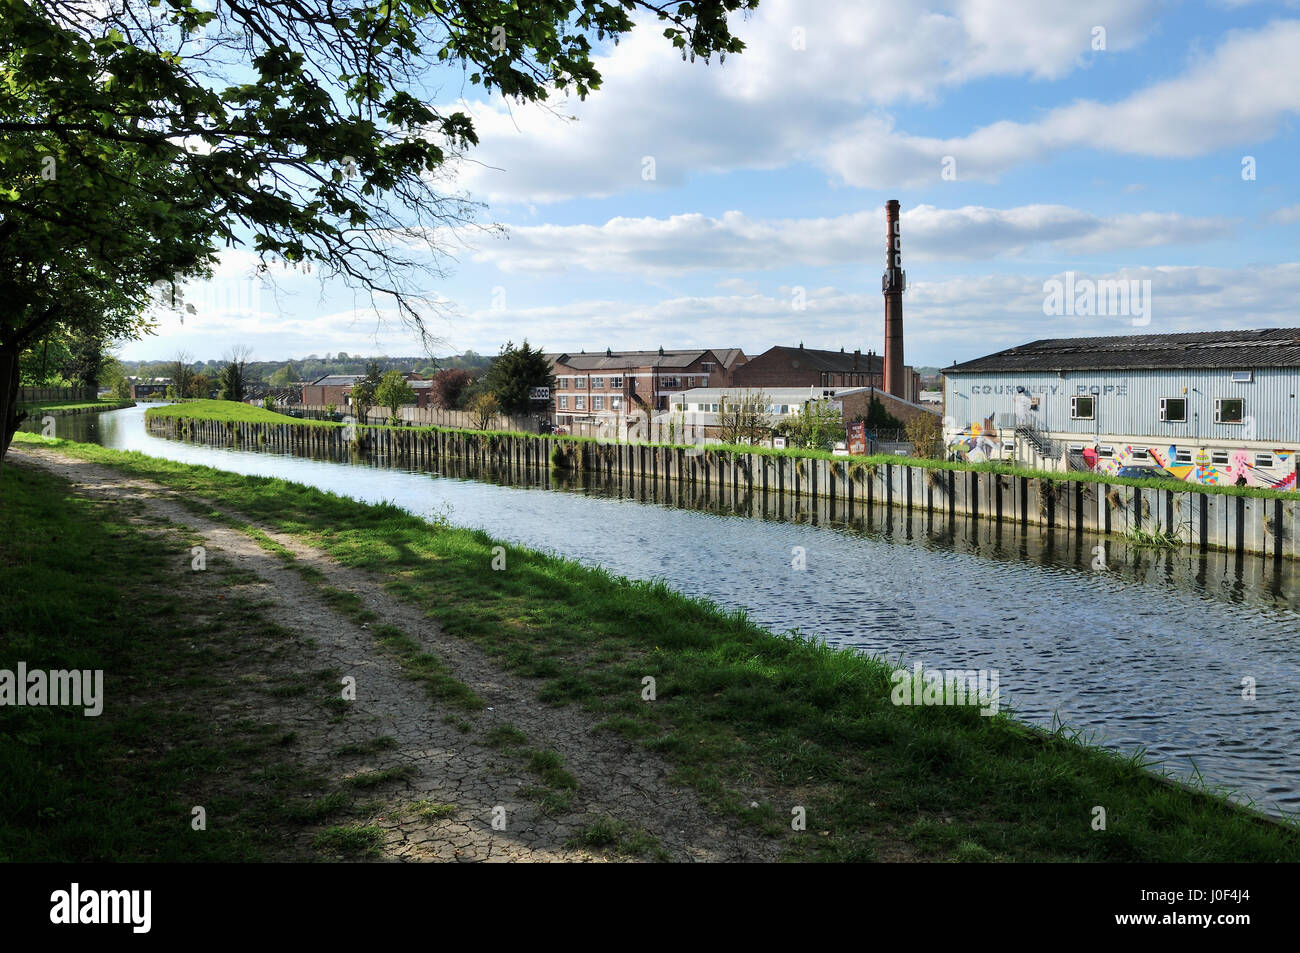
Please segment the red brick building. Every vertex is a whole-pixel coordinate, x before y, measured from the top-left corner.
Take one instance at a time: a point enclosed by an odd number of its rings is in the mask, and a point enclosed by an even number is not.
[[[741,348],[612,352],[550,354],[556,380],[552,404],[557,426],[569,428],[570,432],[606,432],[613,428],[622,436],[630,417],[644,418],[645,424],[653,413],[667,409],[670,396],[697,387],[726,386],[737,369],[747,360]]]
[[[852,352],[809,349],[800,347],[776,346],[746,362],[735,371],[730,382],[740,387],[755,389],[778,387],[832,387],[836,388],[869,387],[884,390],[884,359],[870,351],[864,355],[859,349]],[[902,399],[916,403],[920,390],[920,376],[908,366],[905,370],[906,391]]]

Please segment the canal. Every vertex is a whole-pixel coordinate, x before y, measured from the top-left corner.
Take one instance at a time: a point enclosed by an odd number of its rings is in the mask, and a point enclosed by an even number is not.
[[[961,519],[947,526],[879,507],[850,521],[824,517],[812,501],[794,517],[765,515],[766,509],[674,490],[667,499],[589,474],[561,480],[543,472],[514,482],[451,463],[440,473],[206,446],[156,437],[145,431],[143,407],[56,419],[57,436],[245,474],[281,477],[368,502],[390,501],[424,517],[444,515],[452,522],[636,578],[662,578],[679,591],[748,610],[752,618],[774,631],[794,630],[910,665],[998,671],[1002,699],[1021,719],[1049,727],[1059,721],[1109,747],[1128,752],[1141,748],[1165,770],[1183,778],[1197,777],[1273,813],[1300,813],[1300,568],[1293,561],[1144,549],[1101,538],[1081,538]]]

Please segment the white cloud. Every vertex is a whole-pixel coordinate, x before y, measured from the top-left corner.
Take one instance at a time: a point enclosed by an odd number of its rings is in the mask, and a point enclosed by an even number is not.
[[[984,77],[1003,76],[1056,79],[1077,68],[1089,56],[1093,25],[1106,23],[1108,56],[1138,44],[1154,22],[1155,0],[1101,0],[1084,6],[1071,0],[903,0],[889,4],[865,4],[857,0],[803,4],[790,0],[765,0],[750,19],[736,17],[732,26],[748,46],[744,53],[721,64],[684,63],[664,41],[654,21],[644,23],[599,62],[603,87],[585,102],[567,101],[550,108],[510,108],[498,102],[470,104],[482,142],[460,169],[460,182],[486,201],[553,202],[577,195],[602,196],[633,189],[680,184],[687,175],[736,168],[774,168],[802,158],[820,159],[848,178],[853,169],[845,153],[855,140],[843,139],[835,156],[825,155],[825,145],[838,131],[862,118],[863,111],[901,102],[933,101],[945,90]],[[892,166],[907,168],[908,141],[890,139]],[[889,121],[875,116],[856,128],[858,136],[887,131]],[[642,159],[655,158],[655,179],[644,180]],[[795,29],[803,30],[805,49],[796,49]]]
[[[1268,216],[1268,221],[1272,223],[1288,225],[1300,222],[1300,204],[1298,204],[1277,210]]]
[[[1062,151],[1092,149],[1147,157],[1188,158],[1239,143],[1257,142],[1271,137],[1285,118],[1300,112],[1295,90],[1300,84],[1300,21],[1278,21],[1258,30],[1231,32],[1214,54],[1190,67],[1182,76],[1157,83],[1112,104],[1083,100],[1054,109],[1034,122],[998,121],[963,136],[944,139],[909,135],[895,130],[887,118],[869,117],[843,129],[820,157],[824,165],[845,183],[862,187],[940,184],[941,164],[946,156],[954,158],[957,180],[995,180],[1017,165],[1044,160]]]
[[[479,243],[473,259],[493,263],[506,272],[554,272],[577,266],[594,272],[674,274],[703,269],[762,270],[796,265],[817,266],[884,261],[884,210],[873,209],[830,218],[758,220],[732,210],[717,218],[694,213],[661,218],[613,218],[601,225],[548,225],[511,227],[508,239]],[[1218,218],[1191,218],[1174,213],[1147,212],[1104,217],[1059,205],[1028,205],[1004,210],[974,206],[951,209],[922,205],[902,212],[905,261],[982,259],[1021,255],[1033,246],[1047,246],[1065,254],[1083,254],[1205,241],[1231,234],[1233,222]]]

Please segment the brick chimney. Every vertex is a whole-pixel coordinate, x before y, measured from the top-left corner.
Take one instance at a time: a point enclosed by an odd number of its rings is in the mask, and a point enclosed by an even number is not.
[[[906,397],[903,326],[902,294],[906,286],[906,274],[902,267],[901,234],[899,219],[899,201],[890,199],[885,205],[887,225],[887,251],[886,266],[882,279],[882,289],[885,305],[884,392],[900,397]]]

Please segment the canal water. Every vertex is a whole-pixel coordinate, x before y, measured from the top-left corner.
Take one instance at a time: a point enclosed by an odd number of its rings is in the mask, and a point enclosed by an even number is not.
[[[683,488],[640,488],[588,474],[561,480],[540,472],[513,482],[451,462],[440,473],[213,447],[155,437],[145,430],[142,407],[56,419],[57,436],[240,473],[283,477],[368,502],[390,501],[420,516],[446,515],[451,522],[639,579],[662,578],[679,591],[748,610],[754,620],[775,631],[798,631],[909,665],[998,671],[1002,701],[1024,720],[1046,726],[1061,722],[1125,753],[1140,748],[1175,776],[1196,777],[1277,815],[1300,813],[1300,566],[1250,556],[1153,551],[1104,540],[966,520],[936,527],[925,518],[879,507],[850,521],[829,518],[810,500],[796,510],[714,499]]]

